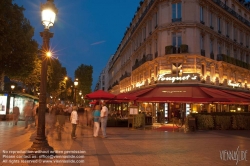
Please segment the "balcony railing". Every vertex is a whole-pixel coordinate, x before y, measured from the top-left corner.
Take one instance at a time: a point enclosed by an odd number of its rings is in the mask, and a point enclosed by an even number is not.
[[[181,45],[179,46],[181,47],[175,47],[171,45],[165,47],[165,55],[170,54],[175,54],[184,53],[188,53],[188,45],[184,44],[183,44]]]
[[[126,72],[120,77],[120,81],[126,78],[131,76],[131,74],[127,72]]]
[[[210,53],[210,58],[213,59],[214,59],[214,53],[212,53],[214,52]]]
[[[142,59],[138,61],[137,59],[135,63],[132,67],[132,70],[134,70],[139,67],[145,63],[149,61],[152,61],[153,59],[153,55],[152,54],[148,54],[148,55],[145,56],[145,54]]]
[[[211,0],[222,8],[224,9],[229,13],[242,22],[248,26],[250,26],[250,22],[244,18],[240,15],[236,13],[233,9],[229,8],[225,3],[220,0]]]
[[[217,57],[217,61],[222,61],[238,66],[243,68],[250,69],[250,64],[247,63],[242,61],[229,56],[224,54],[218,54]]]
[[[174,18],[173,17],[172,22],[181,22],[182,20],[182,18]]]

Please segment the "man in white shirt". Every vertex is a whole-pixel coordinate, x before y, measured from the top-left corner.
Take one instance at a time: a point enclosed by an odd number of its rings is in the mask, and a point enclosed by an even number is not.
[[[76,138],[76,134],[75,134],[78,121],[77,106],[73,106],[73,111],[71,113],[71,117],[70,117],[72,125],[72,131],[71,136],[74,140]]]
[[[108,118],[108,108],[106,107],[106,103],[104,102],[102,103],[101,116],[101,128],[103,136],[103,138],[107,138],[106,131],[107,122]]]

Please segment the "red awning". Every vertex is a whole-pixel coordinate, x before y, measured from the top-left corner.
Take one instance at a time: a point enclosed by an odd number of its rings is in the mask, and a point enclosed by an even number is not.
[[[105,100],[114,99],[115,97],[115,95],[110,93],[106,91],[101,90],[97,90],[97,91],[87,94],[86,94],[85,98],[90,99],[107,99]]]
[[[243,92],[239,92],[227,90],[221,90],[224,92],[231,95],[237,96],[244,99],[249,101],[250,103],[250,94],[245,93]]]
[[[169,102],[173,101],[186,102],[209,102],[211,98],[211,96],[202,91],[199,87],[157,87],[152,90],[144,94],[138,96],[138,101],[162,101]]]
[[[117,95],[116,96],[117,100],[129,101],[133,101],[138,99],[137,95],[138,96],[141,95],[150,91],[155,88],[145,88],[147,89],[142,89],[130,92],[125,93],[121,93]]]
[[[212,88],[202,87],[157,87],[153,89],[140,95],[137,95],[138,98],[137,101],[142,101],[163,102],[228,102],[233,103],[231,102],[243,103],[250,102],[250,98],[249,98],[245,95],[244,97],[242,93],[241,95],[231,94],[227,93],[222,90]],[[234,92],[237,93],[239,92]]]
[[[200,87],[202,90],[213,98],[213,100],[220,102],[248,102],[250,101],[246,98],[238,96],[228,93],[224,92],[224,90],[221,90],[212,88]]]

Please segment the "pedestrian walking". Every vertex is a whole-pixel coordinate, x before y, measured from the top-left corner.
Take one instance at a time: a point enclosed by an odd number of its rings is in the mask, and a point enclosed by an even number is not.
[[[34,105],[30,102],[26,102],[26,103],[23,109],[24,114],[25,118],[25,129],[28,128],[29,123],[32,123],[33,120],[33,116],[32,105]]]
[[[79,107],[77,112],[78,114],[78,123],[79,121],[78,125],[80,126],[81,131],[81,135],[85,134],[83,133],[84,125],[85,117],[84,119],[85,115],[84,117],[85,112],[84,108],[82,106],[80,107]]]
[[[93,134],[94,137],[98,137],[99,130],[100,126],[100,105],[95,105],[93,113],[93,116],[94,120],[93,118],[94,121]]]
[[[107,138],[106,131],[107,122],[108,118],[108,109],[105,102],[102,103],[101,116],[100,114],[101,118],[101,128],[103,136],[101,137],[106,138]]]
[[[87,122],[87,126],[92,127],[93,125],[93,117],[92,108],[88,107],[85,107],[86,116]]]
[[[13,120],[15,125],[17,125],[18,119],[19,119],[20,111],[18,106],[15,106],[13,109]]]
[[[73,109],[71,113],[70,119],[72,126],[72,131],[71,135],[72,139],[76,139],[76,136],[75,132],[76,134],[76,129],[78,121],[77,106],[73,106]]]
[[[35,124],[35,126],[38,126],[38,109],[39,103],[35,103],[35,104],[32,111],[33,113]]]
[[[56,116],[58,124],[57,127],[58,140],[61,141],[61,134],[63,130],[63,128],[65,124],[65,113],[63,109],[63,105],[61,104],[59,104],[56,111]]]

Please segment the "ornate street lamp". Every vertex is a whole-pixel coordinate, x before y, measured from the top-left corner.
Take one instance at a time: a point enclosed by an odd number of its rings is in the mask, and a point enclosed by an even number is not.
[[[41,4],[41,9],[42,23],[44,26],[44,31],[39,33],[41,34],[40,35],[43,39],[42,51],[43,51],[42,59],[41,78],[40,88],[39,103],[38,120],[37,135],[32,145],[28,151],[27,154],[38,156],[42,154],[43,153],[35,153],[38,151],[46,151],[51,155],[55,155],[55,153],[53,149],[53,147],[49,146],[48,142],[45,135],[45,120],[46,100],[46,96],[47,74],[47,66],[48,60],[51,55],[51,54],[49,46],[50,38],[54,37],[53,36],[53,33],[49,32],[49,28],[53,26],[57,12],[58,12],[57,8],[55,7],[54,0],[47,0],[46,4]],[[34,151],[33,153],[29,153],[29,151]]]
[[[14,99],[13,100],[13,108],[15,105],[15,94],[13,94],[14,88],[15,90],[15,85],[11,85],[11,94],[12,94]],[[11,95],[10,94],[10,96],[11,96]]]
[[[75,92],[74,99],[75,101],[74,102],[76,106],[76,91],[78,84],[78,79],[76,78],[74,82]]]

